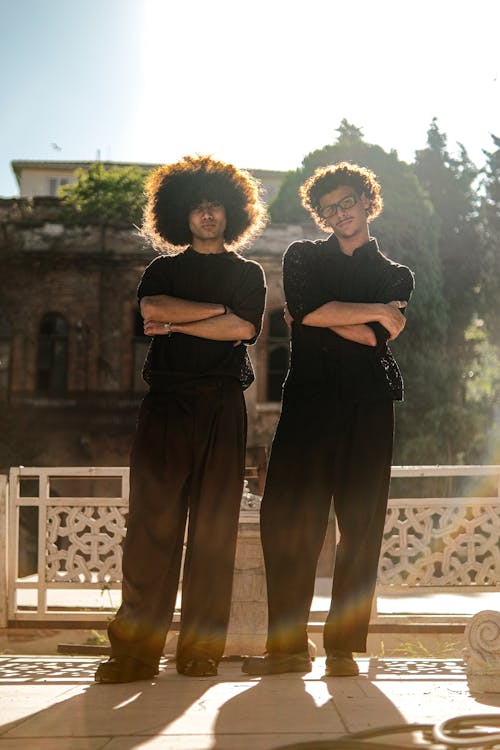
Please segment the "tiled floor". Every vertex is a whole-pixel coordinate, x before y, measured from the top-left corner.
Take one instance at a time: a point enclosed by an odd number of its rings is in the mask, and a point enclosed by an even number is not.
[[[500,714],[500,694],[470,695],[462,660],[357,659],[362,673],[359,678],[324,678],[324,658],[317,659],[312,672],[306,675],[285,675],[263,678],[251,678],[241,674],[239,661],[225,661],[220,665],[218,678],[189,678],[178,676],[173,666],[166,664],[155,680],[119,685],[98,685],[92,680],[98,657],[26,656],[0,656],[0,750],[130,750],[135,747],[154,750],[273,750],[301,742],[333,739],[375,727],[417,722],[433,724],[449,717],[482,713]],[[407,734],[386,739],[387,748],[397,741],[422,746],[421,734]]]

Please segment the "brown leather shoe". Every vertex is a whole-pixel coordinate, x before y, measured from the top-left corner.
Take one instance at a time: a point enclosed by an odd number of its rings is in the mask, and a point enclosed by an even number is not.
[[[115,683],[123,683],[151,679],[159,673],[158,668],[127,656],[115,656],[104,662],[101,663],[96,670],[94,678],[96,682],[112,684]]]
[[[244,659],[242,665],[242,671],[247,674],[255,676],[259,676],[280,674],[289,672],[298,673],[306,673],[312,670],[312,661],[308,651],[294,653],[284,653],[274,652],[268,653],[262,656],[251,656]]]
[[[352,652],[338,650],[327,653],[325,675],[328,676],[359,676],[359,669],[357,664],[353,657]]]
[[[195,677],[213,676],[217,676],[218,673],[217,664],[214,659],[206,657],[197,657],[190,660],[178,670],[179,674]]]

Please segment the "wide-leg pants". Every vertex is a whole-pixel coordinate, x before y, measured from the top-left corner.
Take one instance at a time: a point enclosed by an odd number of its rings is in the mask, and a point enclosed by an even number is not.
[[[130,506],[123,556],[122,605],[108,629],[113,655],[128,655],[150,665],[158,665],[175,607],[187,518],[188,522],[187,544],[183,571],[181,621],[177,652],[177,669],[181,670],[192,657],[209,657],[218,662],[223,654],[230,610],[234,561],[244,474],[246,433],[246,411],[242,390],[238,380],[227,378],[203,378],[198,381],[176,386],[168,393],[148,393],[141,406],[136,434],[131,453]]]
[[[332,496],[340,535],[335,561],[331,605],[324,629],[324,650],[365,651],[368,627],[375,586],[388,497],[393,439],[393,402],[385,399],[359,402],[344,402],[332,396],[324,389],[289,388],[285,387],[283,405],[272,448],[261,512],[261,533],[266,570],[268,597],[268,651],[293,653],[307,649],[307,624],[314,590],[316,567],[326,532]]]

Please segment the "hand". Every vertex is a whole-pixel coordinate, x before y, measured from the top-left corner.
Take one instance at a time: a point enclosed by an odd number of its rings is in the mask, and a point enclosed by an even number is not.
[[[293,321],[294,320],[289,311],[286,303],[285,302],[284,311],[284,319],[288,327],[291,327],[291,325]]]
[[[406,317],[400,312],[400,308],[406,307],[407,302],[401,301],[393,301],[382,305],[382,313],[379,321],[386,329],[389,333],[389,339],[394,340],[403,330],[406,324]]]
[[[398,309],[402,309],[407,307],[407,301],[402,300],[404,301],[392,301],[388,303],[389,305],[394,307]]]
[[[169,332],[165,326],[165,322],[161,322],[152,320],[144,320],[144,334],[148,336],[163,335],[170,335],[171,331]]]

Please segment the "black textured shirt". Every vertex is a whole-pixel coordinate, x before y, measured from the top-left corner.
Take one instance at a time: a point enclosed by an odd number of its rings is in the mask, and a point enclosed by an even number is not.
[[[292,331],[291,363],[286,385],[326,385],[330,393],[343,399],[360,400],[383,398],[403,400],[403,382],[399,368],[387,344],[389,334],[379,322],[369,323],[377,337],[377,346],[370,346],[347,340],[329,329],[302,325],[304,316],[330,301],[362,303],[385,303],[395,300],[409,300],[414,286],[413,273],[406,267],[393,262],[379,251],[375,238],[358,248],[349,256],[341,251],[336,237],[332,235],[325,240],[294,242],[284,254],[283,269],[285,295],[289,311],[294,319]]]
[[[255,341],[261,329],[266,294],[264,271],[257,262],[245,259],[233,252],[202,254],[189,247],[183,252],[174,256],[163,255],[154,259],[145,270],[138,287],[138,298],[163,294],[193,301],[222,304],[229,306],[236,315],[252,323],[256,331],[254,338],[235,347],[232,341],[216,341],[180,333],[154,336],[143,370],[143,377],[153,390],[168,388],[174,383],[210,375],[229,376],[239,379],[245,389],[252,383],[254,376],[246,345]]]

